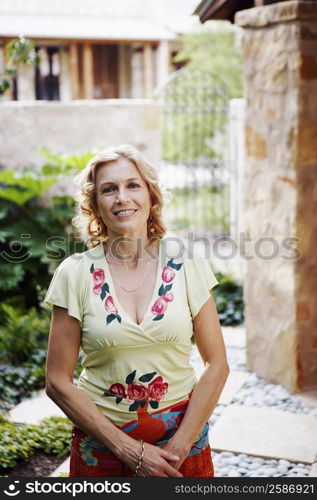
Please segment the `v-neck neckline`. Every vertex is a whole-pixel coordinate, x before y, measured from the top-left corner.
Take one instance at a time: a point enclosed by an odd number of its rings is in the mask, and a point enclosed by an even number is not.
[[[125,316],[131,322],[132,322],[135,327],[141,328],[145,321],[149,313],[150,309],[153,304],[155,296],[158,294],[158,287],[161,268],[161,256],[162,240],[160,240],[159,247],[157,262],[157,266],[155,283],[151,298],[146,309],[142,319],[140,323],[138,323],[126,312],[118,298],[114,283],[112,276],[106,257],[104,253],[104,248],[102,244],[102,249],[104,257],[104,265],[106,269],[106,275],[108,279],[106,279],[110,284],[111,295],[114,297],[116,307],[122,312],[121,316]]]

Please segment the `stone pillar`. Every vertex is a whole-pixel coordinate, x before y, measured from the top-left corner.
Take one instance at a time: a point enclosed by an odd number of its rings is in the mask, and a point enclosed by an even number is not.
[[[156,85],[160,87],[162,85],[166,82],[169,72],[170,55],[169,50],[169,42],[164,40],[159,43],[156,53]]]
[[[74,100],[79,99],[79,66],[78,49],[78,45],[75,43],[71,43],[69,48],[70,52],[70,58],[69,56],[70,64],[71,83],[72,87],[72,99]]]
[[[154,81],[154,76],[152,56],[152,49],[151,45],[147,44],[144,44],[143,48],[144,76],[144,85],[145,97],[147,98],[151,98],[153,93]]]
[[[124,45],[122,44],[118,46],[119,52],[119,71],[118,69],[119,77],[119,98],[131,98],[131,57],[132,53],[130,45]]]
[[[70,66],[69,55],[68,50],[63,46],[60,50],[60,68],[59,87],[60,101],[72,101],[72,87],[70,70]]]
[[[246,134],[245,199],[245,224],[247,236],[251,238],[250,246],[245,253],[253,256],[246,261],[245,311],[247,336],[247,356],[249,368],[269,381],[280,384],[293,392],[317,388],[317,217],[317,4],[313,2],[288,1],[237,12],[235,22],[243,28],[243,48],[246,102],[245,130]],[[286,238],[297,238],[297,243]]]
[[[35,68],[33,64],[28,65],[20,64],[17,70],[17,84],[18,100],[27,100],[27,101],[36,99],[35,90]]]
[[[83,45],[83,81],[84,99],[92,99],[93,97],[94,82],[93,67],[93,53],[91,44],[85,42]]]
[[[144,98],[143,77],[143,66],[142,47],[138,45],[134,45],[132,48],[131,67],[132,74],[131,77],[131,98]]]

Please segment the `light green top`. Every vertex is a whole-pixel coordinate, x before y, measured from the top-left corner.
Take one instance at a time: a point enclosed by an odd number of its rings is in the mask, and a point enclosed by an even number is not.
[[[121,426],[135,419],[137,406],[147,399],[150,410],[157,411],[187,399],[196,382],[194,370],[189,361],[192,347],[191,340],[193,333],[193,319],[210,296],[210,290],[218,283],[212,271],[210,262],[200,255],[190,256],[187,250],[175,252],[169,238],[163,238],[160,243],[159,258],[156,281],[152,297],[142,322],[138,325],[124,310],[118,300],[104,253],[102,244],[81,254],[75,254],[65,259],[56,270],[44,301],[51,306],[55,305],[67,308],[69,314],[79,320],[82,330],[83,370],[79,378],[78,387],[91,397],[101,411],[116,425]]]

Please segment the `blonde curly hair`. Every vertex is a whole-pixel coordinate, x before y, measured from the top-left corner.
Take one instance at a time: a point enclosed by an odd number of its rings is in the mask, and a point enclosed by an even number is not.
[[[147,235],[150,241],[161,239],[165,234],[167,229],[163,221],[162,216],[163,198],[164,194],[159,186],[157,172],[155,167],[149,163],[137,149],[130,145],[124,144],[114,147],[110,147],[95,155],[84,169],[75,177],[74,181],[78,188],[77,203],[77,207],[78,215],[73,218],[72,222],[77,232],[89,248],[97,246],[100,242],[108,239],[108,234],[107,227],[102,220],[97,215],[96,186],[95,187],[96,176],[98,169],[110,162],[113,162],[123,158],[133,163],[139,171],[141,176],[146,183],[150,193],[151,205],[149,217],[147,223]]]

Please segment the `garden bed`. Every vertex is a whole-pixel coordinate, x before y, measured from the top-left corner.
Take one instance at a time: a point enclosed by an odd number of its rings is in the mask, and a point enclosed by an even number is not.
[[[0,476],[15,477],[43,477],[50,476],[55,470],[66,458],[59,458],[54,455],[50,455],[45,453],[41,451],[38,451],[26,461],[19,462],[15,467],[8,469],[0,467]]]

